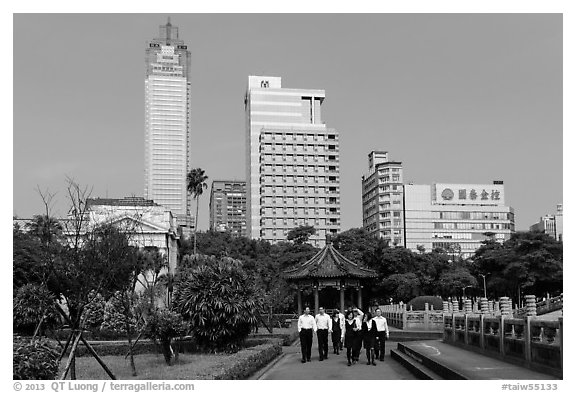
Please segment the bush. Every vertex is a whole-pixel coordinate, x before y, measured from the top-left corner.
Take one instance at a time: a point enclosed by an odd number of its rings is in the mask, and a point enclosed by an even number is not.
[[[243,342],[257,322],[256,312],[260,309],[262,302],[257,296],[253,284],[241,267],[241,263],[230,258],[205,258],[205,263],[187,270],[184,274],[177,278],[177,285],[174,297],[174,306],[190,323],[191,333],[200,347],[206,350],[215,351],[222,350],[232,352],[236,351],[241,347]]]
[[[181,315],[175,312],[165,309],[153,311],[149,321],[148,322],[148,331],[147,333],[149,337],[160,342],[165,360],[168,365],[172,365],[172,358],[175,356],[171,346],[171,342],[173,338],[178,337],[184,334],[185,329]]]
[[[126,316],[123,311],[123,305],[120,296],[122,295],[118,292],[107,301],[104,308],[101,330],[107,333],[103,334],[117,333],[119,335],[126,335]],[[131,332],[136,331],[136,321],[133,315],[129,315],[129,323]]]
[[[434,310],[442,310],[443,304],[441,298],[434,296],[419,296],[414,298],[407,303],[407,309],[409,310],[411,304],[414,311],[425,311],[425,303],[428,303],[430,309],[433,305]]]
[[[226,380],[245,379],[258,370],[270,362],[282,353],[282,349],[279,340],[271,342],[242,350],[233,355],[235,361],[233,365],[223,370],[214,376],[214,380]]]
[[[55,344],[45,339],[36,339],[32,341],[18,337],[14,337],[13,342],[13,379],[26,380],[54,380],[57,376],[59,363],[58,359],[60,354]]]
[[[45,318],[41,328],[47,328],[55,326],[59,321],[57,312],[55,306],[55,298],[45,287],[33,284],[28,284],[19,288],[13,300],[13,313],[14,317],[13,322],[14,330],[27,335],[32,335],[36,327],[42,318]]]

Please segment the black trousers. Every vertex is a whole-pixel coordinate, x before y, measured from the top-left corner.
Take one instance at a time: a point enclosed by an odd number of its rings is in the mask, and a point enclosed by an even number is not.
[[[310,360],[311,356],[311,352],[313,335],[313,330],[311,329],[301,329],[300,333],[299,334],[300,339],[302,356],[302,360]]]
[[[374,347],[375,353],[375,357],[381,359],[379,360],[383,360],[385,355],[385,351],[386,333],[385,331],[380,331],[382,332],[377,332],[377,336],[376,343]]]
[[[320,359],[324,359],[328,358],[328,329],[318,329],[317,332],[318,343],[319,353]]]

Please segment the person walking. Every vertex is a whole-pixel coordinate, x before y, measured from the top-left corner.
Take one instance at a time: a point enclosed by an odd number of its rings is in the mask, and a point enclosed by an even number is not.
[[[389,331],[386,318],[382,314],[382,310],[378,308],[376,310],[376,316],[373,318],[376,324],[377,332],[377,342],[375,348],[375,356],[379,358],[380,361],[384,361],[385,353],[385,347],[386,341],[389,337]]]
[[[353,351],[355,347],[356,343],[356,339],[357,333],[360,328],[356,323],[357,322],[352,311],[348,311],[346,314],[344,337],[344,346],[346,347],[346,351],[348,364],[348,367],[357,362],[353,358]]]
[[[315,318],[315,322],[317,327],[317,333],[319,356],[319,360],[322,361],[328,358],[328,336],[332,331],[332,321],[330,315],[326,314],[323,307],[319,307],[319,314],[317,314]]]
[[[374,358],[374,347],[376,339],[377,330],[376,323],[372,318],[372,314],[368,311],[364,316],[364,320],[362,326],[362,330],[363,344],[366,351],[367,361],[368,359],[367,365],[376,365]]]
[[[313,336],[313,331],[317,330],[315,319],[310,313],[310,308],[306,307],[303,314],[299,317],[298,322],[298,329],[301,346],[302,358],[301,362],[304,363],[307,361],[310,362],[311,358],[311,352]]]
[[[357,308],[353,309],[354,320],[357,328],[355,331],[353,342],[354,341],[352,353],[352,357],[354,362],[358,362],[362,346],[362,316],[365,314]]]
[[[339,349],[340,351],[343,350],[343,341],[344,331],[345,315],[341,313],[339,309],[334,310],[337,312],[340,319],[342,332],[342,338],[340,342]]]
[[[332,334],[333,354],[339,354],[340,348],[341,347],[344,334],[344,318],[341,318],[338,310],[335,310],[332,315]]]

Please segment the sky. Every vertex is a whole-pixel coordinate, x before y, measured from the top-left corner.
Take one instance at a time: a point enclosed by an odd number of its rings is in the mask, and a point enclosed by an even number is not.
[[[245,179],[245,128],[243,99],[249,75],[282,76],[283,87],[324,89],[323,120],[340,133],[341,230],[362,226],[361,178],[368,170],[368,153],[372,150],[388,150],[392,159],[404,162],[404,180],[417,184],[446,183],[490,184],[494,180],[504,180],[507,204],[516,210],[516,230],[524,230],[563,201],[562,130],[562,14],[87,14],[15,14],[13,44],[13,214],[26,219],[44,209],[35,187],[56,192],[54,214],[66,214],[66,175],[93,188],[93,197],[144,195],[144,53],[146,41],[158,36],[158,27],[170,16],[192,53],[191,82],[192,86],[191,167],[202,167],[211,179]],[[199,228],[207,230],[209,191],[201,198]]]

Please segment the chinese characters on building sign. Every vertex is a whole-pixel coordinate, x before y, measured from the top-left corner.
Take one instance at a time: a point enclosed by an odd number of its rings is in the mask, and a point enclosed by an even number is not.
[[[493,190],[489,193],[485,188],[480,191],[475,189],[470,189],[469,192],[465,189],[458,189],[458,200],[477,200],[480,192],[480,200],[487,200],[500,201],[500,190]],[[452,189],[446,188],[442,191],[441,196],[443,200],[448,201],[453,200],[455,195]]]

